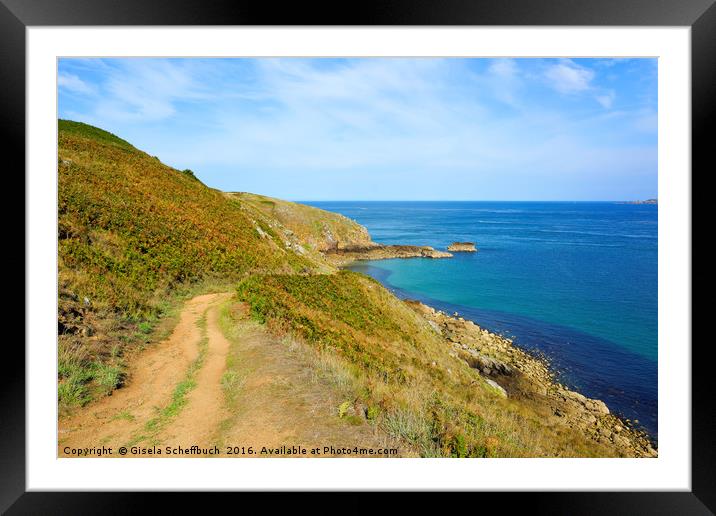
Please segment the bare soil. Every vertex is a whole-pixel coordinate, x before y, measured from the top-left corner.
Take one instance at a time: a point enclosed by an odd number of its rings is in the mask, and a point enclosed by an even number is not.
[[[345,401],[344,394],[317,374],[308,356],[267,332],[263,327],[251,321],[235,306],[231,341],[222,332],[219,317],[222,304],[231,302],[229,293],[197,296],[185,304],[176,327],[169,338],[138,354],[130,364],[128,382],[112,394],[68,416],[60,418],[58,426],[58,456],[73,456],[72,449],[90,448],[103,446],[112,448],[111,456],[120,456],[119,449],[123,446],[130,450],[126,457],[148,456],[132,454],[132,446],[163,451],[153,456],[166,457],[166,447],[181,448],[186,452],[174,457],[214,455],[209,450],[216,446],[220,456],[246,457],[287,456],[313,456],[294,454],[299,447],[322,450],[318,456],[356,456],[355,452],[347,454],[341,449],[398,447],[400,456],[412,454],[359,415],[351,418],[339,417],[338,406]],[[189,377],[193,380],[178,410],[167,416],[163,411],[175,401],[177,387]],[[232,358],[233,395],[229,398],[222,383],[227,372],[227,356]],[[202,344],[206,346],[200,367],[195,369]],[[197,324],[206,316],[205,331]]]

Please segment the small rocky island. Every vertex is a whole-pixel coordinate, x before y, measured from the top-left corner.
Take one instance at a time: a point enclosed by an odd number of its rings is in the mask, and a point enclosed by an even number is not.
[[[476,252],[477,250],[475,246],[475,243],[471,242],[455,242],[447,247],[447,250],[451,252]]]

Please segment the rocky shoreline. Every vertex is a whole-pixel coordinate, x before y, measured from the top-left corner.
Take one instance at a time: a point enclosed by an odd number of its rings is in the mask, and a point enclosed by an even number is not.
[[[406,302],[412,309],[425,318],[434,331],[443,337],[448,345],[452,347],[451,355],[464,361],[471,367],[477,370],[487,383],[503,396],[529,402],[541,411],[547,425],[575,429],[596,442],[615,446],[623,457],[654,457],[658,455],[647,434],[611,413],[603,401],[589,398],[562,385],[556,381],[546,360],[537,358],[518,348],[508,339],[481,328],[473,322],[459,317],[453,317],[420,302],[407,300]]]

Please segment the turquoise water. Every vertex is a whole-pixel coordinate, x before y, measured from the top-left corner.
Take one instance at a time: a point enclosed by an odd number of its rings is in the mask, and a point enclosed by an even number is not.
[[[350,268],[373,276],[400,296],[419,299],[439,308],[459,313],[485,327],[514,338],[516,345],[548,356],[562,381],[586,394],[604,400],[612,410],[639,422],[655,437],[657,433],[657,226],[658,209],[657,205],[633,205],[602,202],[314,202],[309,204],[348,216],[367,227],[375,241],[383,243],[429,245],[443,250],[453,241],[476,241],[479,253],[456,253],[451,260],[413,259],[358,262]]]

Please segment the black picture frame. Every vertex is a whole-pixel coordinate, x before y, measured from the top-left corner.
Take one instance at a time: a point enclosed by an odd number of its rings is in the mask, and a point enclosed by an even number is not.
[[[26,28],[33,26],[138,25],[464,25],[639,26],[691,26],[692,120],[692,186],[695,169],[705,176],[712,159],[711,139],[716,119],[716,6],[713,0],[469,0],[411,0],[356,3],[352,9],[339,2],[329,5],[288,3],[278,6],[264,2],[181,0],[28,0],[0,0],[0,109],[4,170],[18,178],[25,165],[25,90]],[[711,396],[712,361],[708,360],[709,341],[692,341],[692,490],[688,492],[480,493],[479,504],[482,511],[494,504],[526,504],[532,513],[569,514],[713,514],[716,509],[716,448],[712,439],[716,434],[716,412]],[[88,493],[25,492],[25,356],[18,345],[9,346],[13,366],[4,368],[0,393],[0,510],[12,514],[94,514],[134,512],[144,507],[143,497],[156,498],[165,513],[174,505],[188,509],[186,494]],[[353,502],[354,493],[342,498],[341,505],[358,507],[366,502]],[[16,190],[25,192],[23,181]]]

